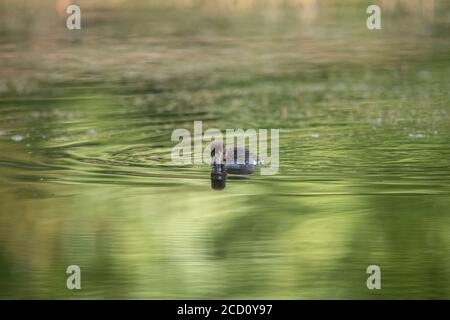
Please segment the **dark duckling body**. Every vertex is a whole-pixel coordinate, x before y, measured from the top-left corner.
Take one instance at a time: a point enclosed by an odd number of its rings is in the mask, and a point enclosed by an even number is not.
[[[227,148],[225,149],[222,141],[216,141],[210,145],[212,161],[211,184],[212,188],[216,190],[223,190],[225,187],[228,174],[245,175],[253,174],[257,165],[260,164],[259,158],[246,148],[234,147]]]

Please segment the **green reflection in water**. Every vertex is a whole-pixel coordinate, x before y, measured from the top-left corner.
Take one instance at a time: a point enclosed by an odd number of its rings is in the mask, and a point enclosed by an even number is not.
[[[450,152],[448,4],[437,1],[434,17],[406,10],[383,11],[383,32],[367,32],[360,3],[317,5],[315,19],[280,9],[220,13],[201,9],[124,8],[87,7],[86,24],[80,35],[59,29],[61,22],[38,11],[29,26],[4,19],[1,36],[0,129],[0,298],[392,298],[450,298],[450,238],[449,233]],[[209,166],[175,166],[170,163],[171,131],[181,127],[192,129],[194,120],[203,120],[206,128],[280,128],[280,173],[274,176],[253,175],[250,179],[228,181],[226,190],[216,193],[210,189]],[[65,289],[67,265],[78,264],[82,271],[82,290],[75,292]],[[366,290],[366,267],[372,264],[380,265],[382,272],[382,291]]]

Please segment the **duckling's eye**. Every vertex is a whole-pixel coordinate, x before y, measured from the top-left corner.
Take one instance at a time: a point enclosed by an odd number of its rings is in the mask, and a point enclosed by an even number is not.
[[[211,153],[211,157],[214,157],[215,155],[215,149],[216,148],[212,149]]]

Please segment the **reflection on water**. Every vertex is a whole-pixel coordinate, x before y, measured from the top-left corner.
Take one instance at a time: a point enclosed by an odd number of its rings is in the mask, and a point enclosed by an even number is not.
[[[450,298],[450,187],[449,38],[448,3],[434,0],[435,11],[408,10],[400,1],[383,11],[383,31],[366,31],[363,8],[356,0],[343,4],[311,1],[310,14],[280,8],[268,10],[241,8],[239,12],[193,8],[163,9],[139,2],[119,9],[112,1],[87,7],[82,31],[74,34],[62,28],[64,21],[51,13],[55,6],[35,7],[20,0],[10,7],[7,0],[0,5],[0,37],[0,298]],[[225,189],[218,193],[211,189],[211,178],[225,178],[206,165],[176,166],[170,163],[171,132],[178,127],[192,130],[193,120],[202,120],[205,128],[280,128],[280,170],[276,176],[261,176],[256,172],[247,178],[229,175]],[[82,271],[82,290],[75,292],[66,289],[66,266],[78,264]],[[382,269],[382,290],[366,290],[366,268],[374,263]]]
[[[225,189],[228,175],[226,169],[225,169],[223,164],[221,165],[215,165],[215,163],[212,167],[211,174],[211,188],[219,191]]]

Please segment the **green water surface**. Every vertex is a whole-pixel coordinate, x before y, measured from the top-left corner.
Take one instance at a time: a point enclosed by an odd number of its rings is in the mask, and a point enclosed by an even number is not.
[[[450,10],[447,1],[436,1],[432,17],[417,8],[382,8],[382,30],[368,31],[366,25],[368,1],[321,1],[313,7],[257,7],[245,10],[152,5],[139,1],[119,6],[105,1],[82,9],[82,30],[69,32],[50,0],[38,7],[32,2],[7,0],[0,3],[0,299],[144,298],[149,299],[195,298],[378,299],[450,299]],[[194,120],[202,120],[204,129],[251,128],[280,128],[280,167],[277,175],[263,176],[257,172],[247,179],[229,180],[224,191],[211,190],[209,165],[176,165],[171,162],[171,132],[178,127],[193,130]],[[66,267],[77,264],[82,270],[82,290],[66,289]],[[382,290],[366,289],[366,267],[378,264],[382,274]]]

